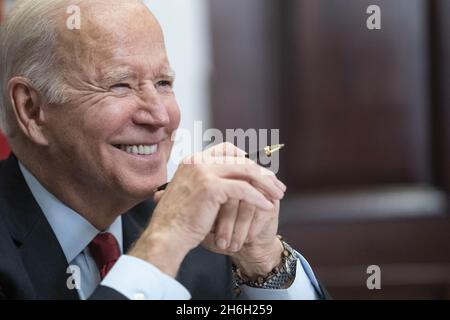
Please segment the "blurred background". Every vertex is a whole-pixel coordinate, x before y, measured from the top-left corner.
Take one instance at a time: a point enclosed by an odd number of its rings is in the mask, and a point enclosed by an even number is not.
[[[176,92],[183,114],[182,127],[192,131],[194,121],[203,121],[203,128],[280,129],[281,141],[287,145],[280,155],[281,169],[279,174],[289,187],[288,195],[282,206],[281,232],[309,261],[319,278],[335,299],[450,299],[450,218],[448,205],[450,182],[450,0],[154,0],[146,2],[159,19],[165,32],[170,60],[177,74]],[[366,285],[367,269],[371,264],[381,267],[381,290],[369,290]],[[381,30],[368,30],[366,9],[373,4],[381,7]],[[8,153],[2,141],[0,147],[3,158]],[[5,10],[13,1],[0,1]],[[170,170],[174,171],[177,165],[172,162]]]

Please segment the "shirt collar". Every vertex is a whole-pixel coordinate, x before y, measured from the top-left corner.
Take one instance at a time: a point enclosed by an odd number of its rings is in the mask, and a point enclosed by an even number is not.
[[[47,219],[60,244],[69,264],[78,256],[101,231],[97,230],[93,225],[76,212],[64,204],[52,194],[46,190],[34,176],[19,162],[19,166],[24,178],[34,197]],[[106,231],[114,235],[118,242],[121,252],[123,252],[123,245],[122,222],[120,215]]]

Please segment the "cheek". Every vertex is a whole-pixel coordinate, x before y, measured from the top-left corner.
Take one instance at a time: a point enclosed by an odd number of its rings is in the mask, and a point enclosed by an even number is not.
[[[129,118],[129,114],[127,113],[126,102],[118,101],[105,103],[104,105],[96,105],[94,109],[84,114],[84,124],[83,126],[92,138],[97,138],[102,140],[106,139],[116,132]]]
[[[85,140],[84,136],[88,134],[86,131],[86,125],[83,118],[80,113],[74,112],[74,110],[68,106],[55,106],[46,110],[46,134],[52,150],[60,152],[67,148],[72,148],[77,145],[79,140]]]

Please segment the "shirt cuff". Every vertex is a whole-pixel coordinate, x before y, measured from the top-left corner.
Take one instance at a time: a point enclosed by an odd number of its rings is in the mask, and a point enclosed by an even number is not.
[[[101,283],[101,285],[112,288],[131,300],[190,300],[191,296],[188,290],[180,283],[171,277],[165,274],[151,264],[138,258],[126,255],[122,255]]]
[[[240,299],[257,300],[317,300],[321,298],[317,291],[315,284],[317,281],[312,273],[306,273],[302,264],[306,263],[309,268],[309,264],[302,257],[297,260],[296,271],[296,275],[294,280],[290,287],[286,289],[266,289],[250,287],[245,285],[240,286],[241,292]]]

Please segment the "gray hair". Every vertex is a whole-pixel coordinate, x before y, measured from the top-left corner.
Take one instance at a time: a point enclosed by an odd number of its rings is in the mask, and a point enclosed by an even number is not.
[[[4,133],[8,135],[11,129],[10,118],[12,107],[8,91],[8,81],[15,76],[21,76],[27,78],[33,86],[43,97],[46,103],[65,103],[67,99],[65,95],[65,83],[56,48],[57,32],[56,20],[61,8],[68,1],[64,0],[20,0],[7,17],[5,22],[0,28],[0,126]]]

